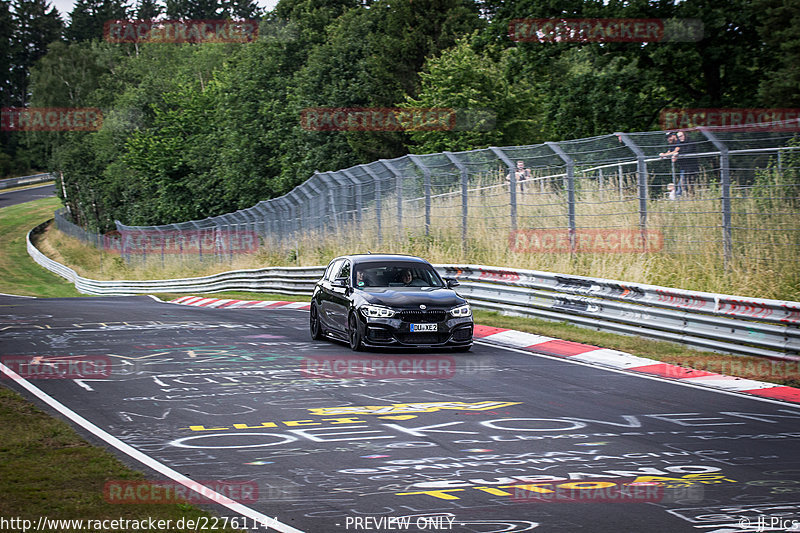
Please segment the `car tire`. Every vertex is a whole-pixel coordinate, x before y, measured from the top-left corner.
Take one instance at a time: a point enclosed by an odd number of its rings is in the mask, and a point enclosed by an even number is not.
[[[348,320],[348,336],[350,348],[354,351],[359,351],[363,350],[363,339],[358,327],[357,319],[354,313],[350,313]]]
[[[321,324],[319,316],[319,312],[317,306],[312,302],[310,310],[310,321],[309,325],[310,329],[310,333],[312,340],[319,340],[323,337]]]

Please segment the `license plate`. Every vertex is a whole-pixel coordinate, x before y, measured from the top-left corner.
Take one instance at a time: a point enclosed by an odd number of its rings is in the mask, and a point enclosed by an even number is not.
[[[438,324],[434,323],[428,324],[411,324],[410,329],[411,332],[436,332],[438,329]]]

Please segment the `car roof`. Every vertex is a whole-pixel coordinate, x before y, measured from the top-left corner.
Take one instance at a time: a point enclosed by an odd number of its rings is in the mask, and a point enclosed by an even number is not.
[[[355,264],[359,263],[386,262],[399,261],[406,262],[417,262],[426,264],[430,263],[424,259],[415,256],[398,254],[353,254],[335,258],[337,259],[348,258]]]

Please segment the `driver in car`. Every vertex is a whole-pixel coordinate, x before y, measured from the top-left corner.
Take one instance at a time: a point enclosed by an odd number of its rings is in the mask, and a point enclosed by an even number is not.
[[[365,274],[364,270],[358,270],[356,274],[357,278],[357,287],[373,286],[374,284],[370,278]]]
[[[419,287],[424,286],[428,286],[424,280],[414,277],[410,269],[403,269],[400,274],[400,280],[404,286],[415,286]]]

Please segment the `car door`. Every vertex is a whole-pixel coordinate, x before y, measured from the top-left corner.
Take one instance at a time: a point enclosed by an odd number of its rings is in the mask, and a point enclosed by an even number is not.
[[[332,314],[332,305],[331,301],[334,296],[333,285],[333,280],[340,270],[344,259],[336,259],[331,264],[327,270],[320,284],[319,305],[319,315],[324,329],[328,330],[337,329],[335,322],[335,313]]]
[[[350,306],[350,296],[352,285],[352,265],[350,260],[344,259],[338,270],[334,269],[335,274],[331,282],[331,291],[329,296],[327,313],[331,322],[330,327],[343,334],[346,332],[347,326],[348,314]]]

